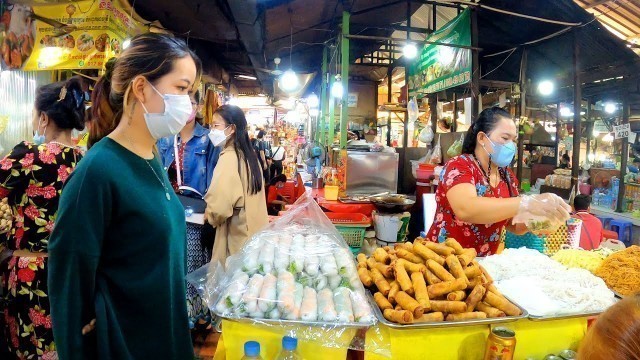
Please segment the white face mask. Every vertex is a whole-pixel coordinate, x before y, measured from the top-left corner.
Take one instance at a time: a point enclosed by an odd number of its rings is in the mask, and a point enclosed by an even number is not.
[[[225,132],[228,127],[223,130],[214,129],[210,131],[209,135],[208,135],[214,146],[218,146],[222,145],[225,141],[227,139],[228,135],[225,134]]]
[[[189,95],[162,94],[150,83],[149,83],[154,90],[164,99],[164,113],[149,113],[144,104],[141,104],[145,111],[144,115],[146,124],[152,136],[156,140],[178,134],[186,124],[192,113],[193,109]]]

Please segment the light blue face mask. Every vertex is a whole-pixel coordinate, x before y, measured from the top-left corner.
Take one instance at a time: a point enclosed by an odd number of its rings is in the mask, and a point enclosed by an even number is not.
[[[510,165],[514,158],[516,151],[516,147],[514,142],[510,141],[505,144],[495,144],[487,135],[487,138],[492,145],[493,149],[493,153],[489,153],[492,162],[499,167],[505,167]],[[485,148],[485,151],[489,152]]]
[[[33,141],[35,145],[40,145],[44,143],[45,142],[46,126],[45,127],[43,133],[44,134],[39,134],[39,129],[42,121],[41,118],[38,124],[38,128],[35,131],[33,137]]]

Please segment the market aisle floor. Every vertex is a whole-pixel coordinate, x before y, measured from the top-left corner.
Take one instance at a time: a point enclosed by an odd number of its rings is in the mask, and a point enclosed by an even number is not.
[[[196,357],[201,360],[212,360],[214,356],[221,333],[212,332],[207,335],[206,339],[199,337],[194,345],[194,350]]]

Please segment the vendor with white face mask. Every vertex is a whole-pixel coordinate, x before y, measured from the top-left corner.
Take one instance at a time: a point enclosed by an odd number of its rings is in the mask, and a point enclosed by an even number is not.
[[[517,234],[522,234],[528,231],[523,224],[512,225],[511,219],[517,215],[526,212],[530,214],[550,217],[563,221],[568,220],[570,208],[562,199],[553,194],[545,194],[526,196],[519,196],[517,180],[510,167],[516,153],[517,128],[515,123],[508,112],[498,107],[484,109],[469,129],[464,140],[462,155],[453,158],[446,163],[441,175],[436,197],[437,208],[434,222],[427,235],[427,239],[436,242],[443,242],[448,238],[455,238],[464,248],[475,248],[479,256],[494,254],[502,241],[505,228]]]

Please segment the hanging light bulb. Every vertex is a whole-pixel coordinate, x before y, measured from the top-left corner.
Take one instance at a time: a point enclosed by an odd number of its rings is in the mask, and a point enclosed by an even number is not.
[[[124,40],[122,44],[122,49],[127,49],[130,45],[131,43],[131,39],[128,38]]]
[[[299,84],[298,78],[295,72],[291,69],[289,69],[284,72],[281,77],[279,82],[279,86],[282,90],[286,92],[290,92],[294,90],[298,87],[298,82]]]
[[[341,82],[341,76],[336,74],[335,79],[336,79],[332,86],[331,91],[331,95],[334,97],[338,98],[342,98],[344,91],[344,89]]]
[[[611,114],[615,113],[615,112],[617,109],[617,107],[615,103],[613,103],[609,102],[604,105],[604,109],[606,113]]]
[[[552,81],[548,80],[544,80],[539,83],[538,87],[538,91],[541,95],[546,96],[550,95],[553,93],[554,89],[554,84]]]
[[[411,43],[407,43],[403,48],[403,55],[408,59],[412,59],[416,57],[418,52],[418,50],[415,44]]]
[[[309,107],[314,108],[318,108],[319,104],[319,100],[317,95],[314,93],[313,93],[307,97],[307,103]]]

